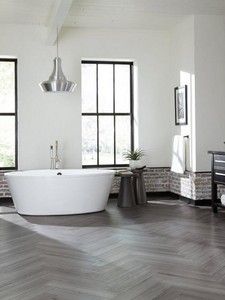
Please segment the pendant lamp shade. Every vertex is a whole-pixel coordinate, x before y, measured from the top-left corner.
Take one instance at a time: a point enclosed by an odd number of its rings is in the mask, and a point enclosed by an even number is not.
[[[67,92],[71,93],[74,91],[77,84],[73,82],[67,80],[64,74],[63,73],[61,65],[61,59],[58,55],[58,27],[57,30],[57,56],[53,59],[54,64],[53,71],[48,80],[44,81],[39,84],[40,87],[43,92],[52,92],[56,93],[57,92]]]
[[[53,71],[52,73],[47,81],[44,81],[39,84],[43,92],[68,92],[70,93],[74,91],[76,86],[76,83],[69,81],[68,81],[63,73],[61,65],[61,58],[57,56],[53,59],[54,65]]]

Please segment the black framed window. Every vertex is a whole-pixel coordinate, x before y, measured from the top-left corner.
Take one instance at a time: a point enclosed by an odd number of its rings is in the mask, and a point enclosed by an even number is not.
[[[89,61],[82,61],[82,161],[83,167],[103,167],[124,166],[128,165],[128,161],[124,160],[123,155],[124,150],[133,150],[133,62]]]
[[[17,169],[17,59],[0,59],[0,169],[3,170]]]

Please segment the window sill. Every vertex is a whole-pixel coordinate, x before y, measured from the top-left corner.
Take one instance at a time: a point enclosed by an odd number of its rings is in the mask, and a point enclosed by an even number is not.
[[[3,168],[5,169],[0,169],[0,173],[3,173],[16,171],[19,169],[15,168]]]

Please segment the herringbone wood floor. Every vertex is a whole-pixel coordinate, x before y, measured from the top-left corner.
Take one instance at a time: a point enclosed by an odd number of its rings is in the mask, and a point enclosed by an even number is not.
[[[225,299],[225,213],[219,213],[217,217],[212,214],[210,209],[197,208],[191,207],[179,201],[171,200],[151,203],[145,206],[140,206],[133,209],[118,209],[112,200],[105,212],[95,214],[61,217],[24,217],[17,215],[12,207],[0,206],[0,300],[46,300],[50,299],[71,300],[93,300],[110,299],[121,300],[136,299],[140,300],[149,299],[163,299],[167,300],[184,299]]]

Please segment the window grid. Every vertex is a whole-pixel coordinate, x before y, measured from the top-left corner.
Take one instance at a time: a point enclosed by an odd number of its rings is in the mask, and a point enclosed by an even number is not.
[[[81,167],[85,168],[108,167],[124,167],[129,165],[127,164],[116,164],[116,116],[130,116],[130,126],[131,130],[130,143],[130,147],[132,151],[134,148],[133,117],[133,62],[115,61],[94,61],[82,60],[81,64],[95,64],[96,66],[96,113],[88,113],[82,112],[82,116],[96,116],[97,118],[97,164],[95,165],[84,165]],[[115,110],[115,65],[119,65],[120,64],[125,65],[129,65],[130,67],[130,113],[116,113]],[[103,165],[99,164],[99,116],[113,116],[114,122],[114,164],[105,164]],[[113,66],[113,112],[111,113],[101,113],[99,112],[98,89],[98,65],[101,64],[112,64]]]
[[[18,168],[18,117],[17,112],[18,106],[18,102],[17,83],[17,59],[8,59],[0,58],[0,62],[14,62],[14,71],[15,89],[15,112],[13,113],[6,113],[8,112],[1,113],[0,111],[0,117],[3,116],[14,116],[15,118],[15,166],[13,167],[0,167],[0,170],[17,170]]]

